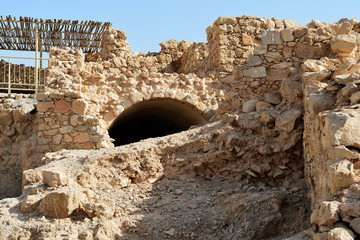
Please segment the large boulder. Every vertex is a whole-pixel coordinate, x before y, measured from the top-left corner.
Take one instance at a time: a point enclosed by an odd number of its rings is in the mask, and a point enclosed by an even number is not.
[[[320,115],[324,123],[321,136],[321,141],[324,148],[327,149],[338,145],[342,145],[350,147],[360,148],[360,133],[359,129],[360,123],[360,115],[359,111],[353,110],[344,110],[340,112],[331,112],[325,113]]]
[[[318,224],[321,225],[331,226],[332,225],[339,220],[338,214],[337,213],[339,206],[340,203],[336,201],[326,201],[321,203],[320,208],[319,215],[319,219]]]
[[[343,188],[349,187],[349,186],[355,182],[355,176],[353,166],[353,164],[349,161],[345,159],[344,160],[340,160],[335,162],[335,163],[330,166],[329,171],[328,183],[330,188],[331,193],[335,193]]]
[[[352,35],[343,34],[333,38],[330,42],[332,51],[335,53],[352,53],[356,48],[356,36]]]
[[[86,202],[87,198],[85,194],[81,192],[77,191],[55,191],[57,192],[52,192],[45,196],[37,208],[38,212],[47,217],[65,218],[69,216],[76,210],[80,207],[80,204]]]
[[[355,234],[350,230],[345,228],[337,227],[329,231],[328,236],[328,240],[354,240],[355,238]]]

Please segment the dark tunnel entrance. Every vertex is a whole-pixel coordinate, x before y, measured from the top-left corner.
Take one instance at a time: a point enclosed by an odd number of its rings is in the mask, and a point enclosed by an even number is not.
[[[154,100],[150,100],[139,103],[127,109],[118,116],[110,127],[108,131],[111,138],[115,139],[114,146],[119,146],[139,141],[145,139],[155,137],[159,137],[188,130],[190,126],[200,124],[207,121],[206,117],[202,115],[200,111],[187,104],[171,99],[158,99]]]

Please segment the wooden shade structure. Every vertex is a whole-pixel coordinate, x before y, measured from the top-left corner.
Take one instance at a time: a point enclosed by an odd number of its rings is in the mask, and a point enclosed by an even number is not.
[[[97,52],[101,47],[103,33],[112,25],[108,22],[104,23],[92,21],[80,21],[40,19],[40,20],[28,17],[20,17],[18,21],[15,17],[8,16],[4,19],[2,16],[0,19],[0,49],[7,50],[13,50],[43,52],[49,52],[52,47],[62,48],[67,47],[81,49],[85,53]]]

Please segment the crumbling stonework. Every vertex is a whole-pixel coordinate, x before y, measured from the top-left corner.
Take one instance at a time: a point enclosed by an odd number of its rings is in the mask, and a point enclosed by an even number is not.
[[[119,238],[140,239],[285,239],[355,239],[360,232],[358,224],[360,218],[358,190],[360,150],[359,123],[360,115],[358,109],[360,101],[359,24],[354,20],[343,19],[333,25],[314,20],[306,26],[299,26],[294,21],[248,17],[220,17],[207,29],[208,43],[194,43],[171,40],[162,44],[160,53],[132,53],[125,33],[112,28],[104,35],[102,52],[85,56],[79,50],[63,49],[51,49],[48,73],[48,86],[31,101],[32,106],[26,112],[13,100],[4,100],[0,114],[2,139],[13,147],[22,146],[21,155],[1,166],[7,169],[17,166],[14,173],[4,172],[0,180],[10,175],[18,181],[22,172],[23,196],[0,202],[0,224],[7,221],[7,226],[0,230],[0,236],[28,239],[60,238],[60,231],[66,231],[66,237],[74,239],[115,239]],[[115,148],[109,130],[120,118],[129,116],[141,104],[154,102],[183,104],[184,113],[204,120],[202,124],[180,133],[159,138],[154,138]],[[37,220],[44,215],[46,224],[57,224],[59,231],[47,231],[44,224]],[[13,196],[19,192],[8,192],[11,188],[0,185],[0,197]],[[21,231],[12,231],[14,225],[21,226]],[[52,217],[57,218],[55,223],[50,223]],[[0,157],[5,160],[6,151]],[[17,118],[19,110],[23,117]]]

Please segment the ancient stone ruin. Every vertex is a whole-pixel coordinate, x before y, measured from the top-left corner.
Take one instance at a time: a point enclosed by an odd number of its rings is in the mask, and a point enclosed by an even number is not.
[[[1,94],[0,102],[0,239],[293,239],[358,239],[360,234],[360,24],[354,19],[342,19],[333,25],[315,20],[305,26],[297,25],[294,21],[242,16],[244,17],[220,17],[206,29],[208,43],[195,43],[171,40],[160,44],[160,53],[132,53],[125,32],[110,28],[103,36],[101,52],[84,55],[81,50],[52,48],[47,71],[47,87],[37,94]]]

